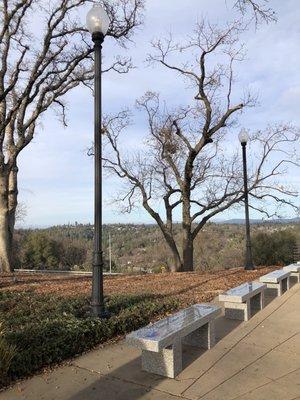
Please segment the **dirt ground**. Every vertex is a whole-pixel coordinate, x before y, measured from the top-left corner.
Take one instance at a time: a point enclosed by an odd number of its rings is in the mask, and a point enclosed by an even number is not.
[[[231,288],[248,281],[253,280],[279,267],[265,267],[252,271],[245,271],[241,268],[211,272],[175,273],[140,275],[105,276],[104,285],[105,294],[143,294],[147,293],[169,295],[180,299],[182,305],[187,305],[192,303],[209,301],[225,290]],[[65,296],[69,296],[81,294],[89,294],[91,291],[91,277],[68,276],[56,274],[27,274],[15,273],[15,275],[0,275],[0,291],[10,291],[14,290],[23,291],[32,290],[38,293],[54,293]]]

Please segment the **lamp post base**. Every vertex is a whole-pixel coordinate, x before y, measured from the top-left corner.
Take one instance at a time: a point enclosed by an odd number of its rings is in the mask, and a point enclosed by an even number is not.
[[[106,309],[98,305],[91,304],[91,310],[90,315],[96,318],[104,319],[108,319],[111,317],[111,313]]]
[[[248,221],[248,226],[246,232],[247,238],[246,247],[245,266],[245,270],[254,270],[255,268],[253,263],[252,250],[250,236],[250,225]]]

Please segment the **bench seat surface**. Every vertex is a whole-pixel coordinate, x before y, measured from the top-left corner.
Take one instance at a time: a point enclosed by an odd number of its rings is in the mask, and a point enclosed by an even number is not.
[[[126,336],[126,341],[128,345],[152,351],[158,351],[172,344],[174,340],[174,338],[183,337],[212,320],[221,314],[221,308],[218,306],[210,304],[197,304],[180,311],[173,315],[133,332]]]
[[[262,291],[267,287],[264,283],[254,282],[247,282],[229,290],[219,295],[219,301],[222,301],[237,302],[241,303],[245,301],[249,298],[253,296],[254,296]]]
[[[286,265],[283,269],[285,270],[283,271],[294,272],[300,272],[300,264],[298,264],[294,263],[296,264],[291,264],[287,266]]]
[[[289,277],[290,271],[286,271],[281,269],[282,270],[276,270],[269,273],[259,278],[260,282],[271,283],[279,283],[279,281],[288,277]]]

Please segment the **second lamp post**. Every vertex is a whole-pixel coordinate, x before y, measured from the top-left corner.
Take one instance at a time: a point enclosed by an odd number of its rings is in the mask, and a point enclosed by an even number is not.
[[[92,287],[92,312],[95,317],[104,318],[108,316],[104,303],[103,280],[103,262],[102,239],[102,100],[102,90],[101,78],[102,72],[101,68],[102,60],[102,44],[109,27],[110,21],[105,11],[101,5],[96,3],[87,15],[87,27],[92,35],[92,39],[94,43],[94,64],[95,69],[94,86],[94,156],[95,170],[94,183],[95,187],[94,204],[94,245],[93,264]]]
[[[247,165],[247,160],[246,149],[247,143],[249,139],[248,133],[244,130],[242,130],[239,135],[239,139],[241,143],[242,147],[243,159],[243,167],[244,189],[245,212],[246,232],[246,251],[245,270],[253,270],[254,268],[252,256],[251,242],[250,229],[249,207],[248,196],[248,188]]]

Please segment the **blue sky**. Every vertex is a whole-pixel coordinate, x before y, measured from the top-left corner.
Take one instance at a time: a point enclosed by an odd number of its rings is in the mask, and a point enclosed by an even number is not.
[[[42,226],[72,222],[92,222],[93,214],[93,160],[86,155],[86,150],[93,140],[93,99],[90,92],[84,88],[77,88],[68,95],[68,128],[63,128],[53,112],[49,112],[42,122],[34,141],[20,156],[19,199],[27,208],[27,215],[21,226]],[[300,76],[299,72],[300,58],[300,5],[299,0],[272,0],[272,4],[278,15],[278,23],[261,26],[257,31],[252,30],[243,36],[247,51],[246,60],[238,66],[238,78],[237,87],[242,88],[249,88],[259,94],[259,106],[248,110],[241,116],[241,124],[251,130],[260,129],[273,122],[289,121],[300,126]],[[147,0],[144,26],[135,35],[135,42],[125,51],[131,55],[136,68],[126,75],[106,74],[103,78],[103,91],[104,111],[113,112],[126,106],[132,107],[136,99],[141,96],[148,90],[158,91],[169,104],[175,105],[185,100],[184,87],[175,76],[158,67],[148,67],[144,60],[149,52],[151,40],[172,32],[177,39],[183,38],[190,33],[193,25],[204,16],[219,24],[235,16],[230,6],[233,2],[218,0],[171,0]],[[141,223],[153,222],[151,218],[141,209],[129,215],[120,214],[118,206],[111,200],[121,184],[117,180],[110,177],[104,179],[104,223],[124,222]],[[142,140],[146,131],[146,126],[142,118],[138,117],[137,122],[126,135],[126,147],[130,150],[142,145]],[[115,45],[112,39],[108,39],[103,47],[106,62],[115,54],[122,54],[122,50]],[[222,219],[243,217],[243,209],[233,209],[217,217]],[[293,168],[286,178],[290,183],[299,188],[299,178]],[[230,139],[231,146],[240,146],[237,137],[233,135]],[[259,216],[253,212],[252,217]]]

